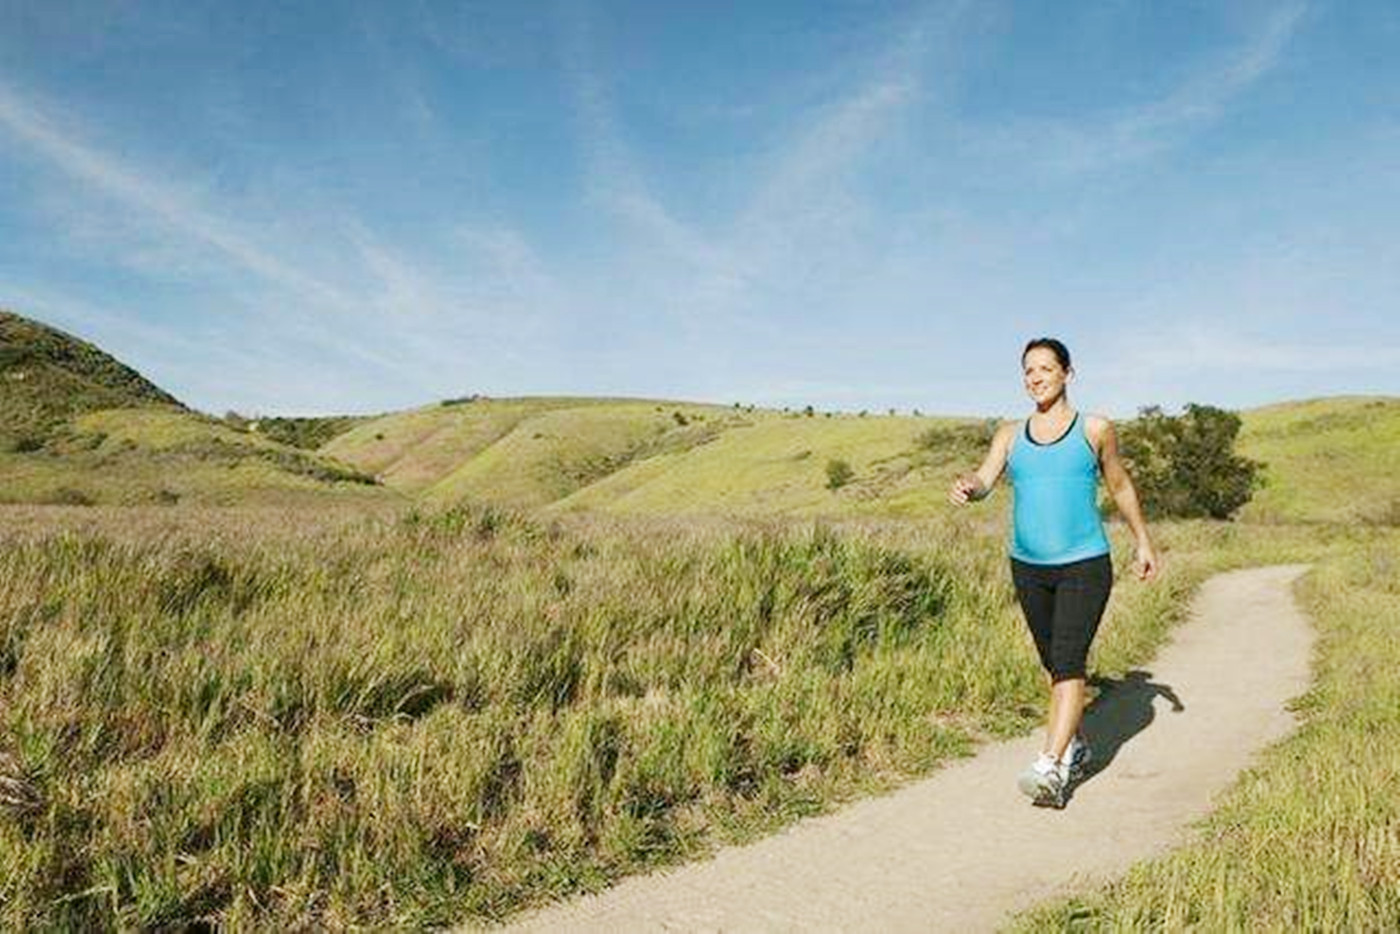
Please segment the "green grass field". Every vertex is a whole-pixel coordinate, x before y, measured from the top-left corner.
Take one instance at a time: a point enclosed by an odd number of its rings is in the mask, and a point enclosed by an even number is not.
[[[1039,722],[1044,686],[1004,575],[1000,534],[951,511],[938,522],[562,518],[550,521],[484,507],[366,519],[359,511],[131,510],[10,507],[0,565],[0,668],[7,749],[43,804],[0,821],[0,863],[13,868],[0,891],[0,922],[7,926],[142,927],[212,921],[231,926],[424,925],[495,916],[660,863],[691,857],[920,774],[985,737],[1015,734]],[[1394,532],[1338,526],[1257,526],[1196,522],[1159,525],[1169,573],[1150,587],[1122,574],[1093,668],[1110,677],[1150,658],[1200,579],[1221,568],[1272,561],[1369,562],[1371,588],[1397,559]],[[1362,808],[1318,846],[1344,847],[1370,832],[1371,804],[1340,799],[1337,808]],[[1376,757],[1343,787],[1363,781],[1390,750],[1372,730]],[[1343,645],[1346,683],[1366,657]],[[1379,692],[1371,725],[1394,713]],[[1384,872],[1398,864],[1380,850]]]
[[[554,525],[485,508],[378,520],[286,515],[280,523],[239,519],[239,511],[71,510],[38,514],[14,509],[0,556],[4,736],[43,805],[0,822],[0,862],[11,868],[0,901],[4,926],[144,927],[212,920],[234,926],[434,924],[501,913],[648,866],[695,855],[923,772],[984,736],[1023,731],[1039,718],[1040,675],[1009,596],[998,541],[960,522],[823,525],[574,519]],[[1099,659],[1105,671],[1146,658],[1178,611],[1195,573],[1185,560],[1159,587],[1124,584]]]
[[[539,398],[483,400],[398,413],[363,423],[324,446],[320,451],[382,478],[390,487],[440,505],[468,498],[517,507],[542,507],[552,512],[608,512],[627,515],[829,516],[918,517],[939,501],[948,477],[978,453],[959,445],[956,463],[919,441],[924,432],[968,421],[904,416],[813,415],[670,402]],[[827,488],[827,464],[837,458],[853,468],[853,480],[838,490]]]
[[[634,461],[667,452],[689,450],[721,434],[734,419],[723,408],[641,402],[631,402],[552,410],[522,421],[498,441],[451,472],[425,491],[430,502],[449,503],[467,499],[485,500],[516,507],[545,506],[618,471]]]
[[[465,496],[486,497],[507,505],[537,505],[552,501],[641,457],[680,447],[714,435],[730,410],[721,407],[651,400],[624,400],[600,398],[533,397],[514,399],[463,399],[366,420],[322,447],[321,452],[381,477],[388,486],[412,496],[422,495],[439,502]]]

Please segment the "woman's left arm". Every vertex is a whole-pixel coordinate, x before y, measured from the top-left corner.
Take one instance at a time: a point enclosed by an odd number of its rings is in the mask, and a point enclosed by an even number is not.
[[[1119,454],[1117,438],[1113,425],[1107,418],[1093,418],[1088,425],[1092,439],[1097,441],[1098,456],[1104,481],[1120,513],[1128,524],[1135,538],[1136,564],[1139,577],[1145,580],[1153,580],[1158,570],[1159,562],[1149,536],[1136,490]]]

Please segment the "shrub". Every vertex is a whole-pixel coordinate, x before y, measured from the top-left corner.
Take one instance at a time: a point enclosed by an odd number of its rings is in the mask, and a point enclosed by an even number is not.
[[[290,446],[306,450],[316,450],[363,421],[365,417],[355,416],[326,416],[322,417],[265,417],[252,421],[244,420],[243,427],[255,430],[263,436]]]
[[[39,499],[42,503],[52,505],[87,506],[95,505],[96,501],[91,495],[84,491],[65,486],[56,489]]]
[[[995,436],[999,423],[997,419],[987,419],[979,422],[950,425],[933,425],[918,433],[914,439],[916,459],[921,463],[942,465],[950,463],[980,460]]]
[[[831,459],[826,464],[827,487],[832,490],[836,490],[847,484],[854,476],[854,472],[849,463],[842,459]]]
[[[1206,405],[1188,404],[1182,416],[1168,416],[1157,406],[1143,408],[1138,419],[1120,428],[1120,446],[1146,515],[1151,518],[1228,518],[1250,499],[1254,490],[1262,485],[1262,463],[1235,454],[1234,445],[1242,422],[1236,414]]]

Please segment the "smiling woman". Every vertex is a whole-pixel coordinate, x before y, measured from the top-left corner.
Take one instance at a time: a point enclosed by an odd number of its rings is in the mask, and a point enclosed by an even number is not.
[[[1014,585],[1052,689],[1045,747],[1039,758],[1019,777],[1019,788],[1038,805],[1060,808],[1067,803],[1071,787],[1084,773],[1093,754],[1078,732],[1085,700],[1087,654],[1108,602],[1113,576],[1110,547],[1097,506],[1098,481],[1101,475],[1135,537],[1139,575],[1147,580],[1155,576],[1158,564],[1133,485],[1120,459],[1113,425],[1101,416],[1082,417],[1068,403],[1067,388],[1074,375],[1068,348],[1056,338],[1036,338],[1027,344],[1022,355],[1024,386],[1036,409],[1028,419],[1000,427],[979,470],[955,479],[948,499],[959,506],[986,497],[1003,472],[1009,469],[1015,495],[1010,553]]]

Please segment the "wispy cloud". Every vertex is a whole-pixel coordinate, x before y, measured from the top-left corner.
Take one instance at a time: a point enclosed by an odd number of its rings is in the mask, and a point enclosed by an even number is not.
[[[1089,172],[1150,157],[1179,143],[1192,132],[1220,119],[1242,95],[1279,65],[1290,42],[1308,12],[1307,3],[1293,3],[1276,8],[1259,23],[1253,34],[1226,56],[1206,66],[1157,99],[1101,117],[1074,121],[1016,120],[1006,126],[978,129],[982,149],[1008,157],[1024,159],[1044,171],[1071,174]]]
[[[494,322],[505,328],[504,310],[514,312],[512,327],[530,319],[522,300],[508,309],[492,303],[501,299],[471,284],[482,282],[521,284],[530,299],[538,299],[547,277],[521,237],[494,232],[491,249],[476,249],[463,275],[438,275],[416,257],[376,236],[366,224],[338,209],[327,209],[320,221],[300,217],[294,226],[301,231],[310,225],[326,233],[317,246],[322,270],[329,263],[339,270],[333,276],[297,259],[300,253],[272,218],[263,229],[239,223],[224,206],[195,194],[192,188],[87,143],[51,105],[44,105],[0,80],[0,130],[24,145],[43,167],[79,184],[58,186],[60,194],[40,197],[64,237],[102,250],[140,276],[190,272],[207,287],[218,269],[235,270],[236,293],[213,303],[235,316],[261,315],[269,340],[275,332],[303,347],[326,349],[417,384],[422,373],[414,356],[426,346],[441,358],[444,338]],[[408,334],[401,324],[406,315],[425,333]],[[261,293],[266,301],[249,306],[249,296]],[[250,322],[240,326],[247,337]]]
[[[822,242],[839,241],[848,224],[864,212],[849,188],[850,174],[898,128],[902,117],[922,100],[930,50],[941,45],[958,25],[964,6],[957,4],[942,8],[924,6],[912,19],[902,22],[889,46],[877,50],[870,61],[849,65],[852,77],[834,99],[819,109],[780,147],[734,229],[735,255],[743,258],[746,278],[759,278],[767,271],[786,267]]]
[[[590,194],[643,237],[632,249],[639,254],[659,248],[682,267],[683,293],[674,291],[677,275],[668,276],[664,305],[681,316],[683,325],[707,325],[751,319],[743,307],[758,291],[788,289],[809,281],[812,271],[831,259],[861,265],[854,255],[877,249],[877,245],[856,243],[850,225],[873,210],[854,191],[851,183],[865,163],[900,127],[901,117],[922,101],[930,52],[957,30],[966,4],[922,5],[911,16],[888,25],[893,38],[863,59],[837,65],[848,76],[826,103],[814,108],[775,143],[750,180],[748,195],[732,218],[704,229],[680,219],[651,185],[627,141],[606,78],[596,66],[589,20],[579,6],[569,6],[563,26],[565,71],[575,103],[575,117],[584,150]]]
[[[314,301],[344,306],[350,297],[332,285],[289,264],[214,213],[207,210],[169,183],[159,182],[118,159],[78,140],[74,134],[66,131],[40,107],[0,81],[0,126],[59,170],[129,207],[157,220],[197,244],[212,249],[260,278]]]
[[[653,193],[618,124],[609,87],[595,64],[594,38],[585,6],[573,4],[563,7],[562,30],[562,62],[574,103],[574,116],[582,144],[589,196],[609,211],[630,224],[645,237],[669,250],[670,256],[707,270],[723,270],[731,261],[729,257],[689,225],[676,218]]]

